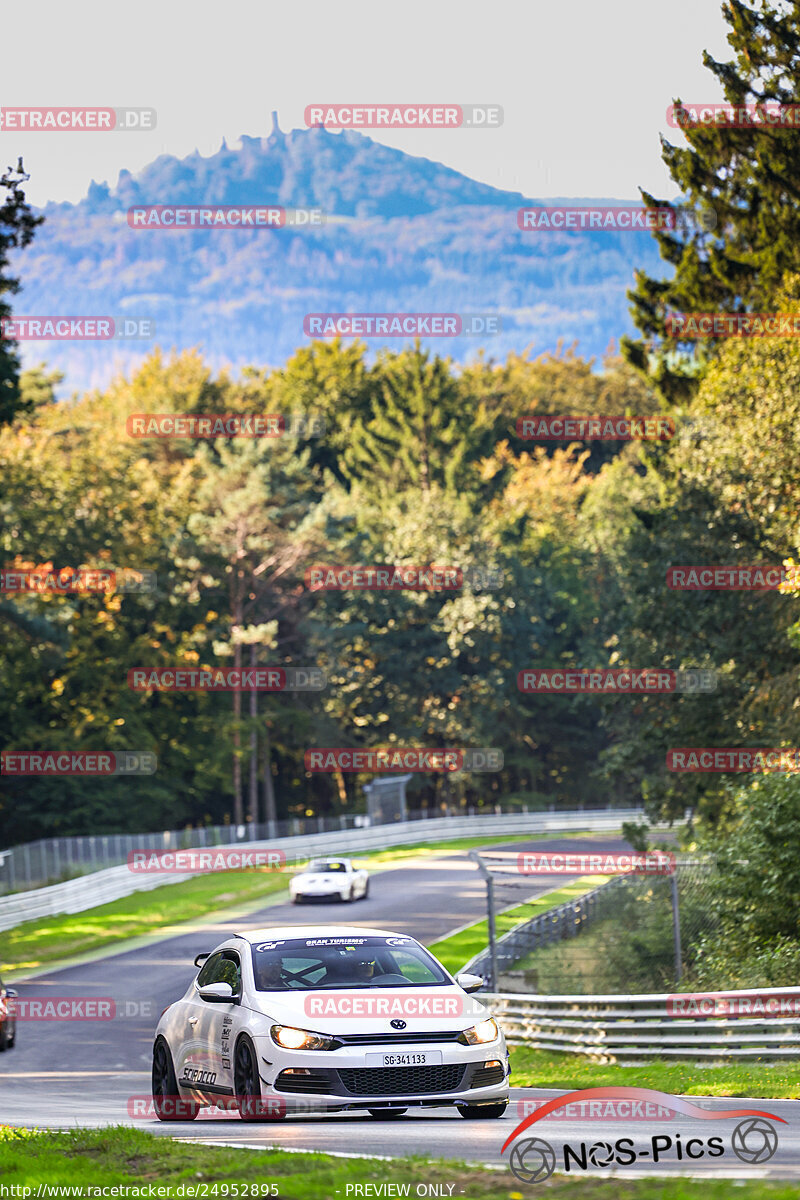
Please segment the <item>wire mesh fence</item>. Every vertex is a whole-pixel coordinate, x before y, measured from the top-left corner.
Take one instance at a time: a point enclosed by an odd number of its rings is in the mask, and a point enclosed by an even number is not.
[[[525,993],[587,995],[668,991],[679,983],[683,973],[693,965],[695,948],[703,935],[714,933],[718,927],[714,900],[715,866],[711,859],[686,858],[676,861],[674,875],[619,875],[585,894],[520,924],[496,940],[496,990]],[[491,867],[495,912],[501,912],[515,895],[520,914],[537,903],[533,896],[526,902],[519,893],[531,889],[531,879],[515,878],[510,864],[483,858],[484,867]],[[470,969],[493,979],[491,955],[489,948],[470,963]]]

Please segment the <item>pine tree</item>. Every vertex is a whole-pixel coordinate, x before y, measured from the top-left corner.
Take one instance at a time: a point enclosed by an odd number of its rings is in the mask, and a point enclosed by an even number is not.
[[[694,217],[677,221],[677,230],[655,232],[662,257],[676,269],[672,279],[655,279],[637,271],[635,288],[629,293],[634,321],[644,336],[641,340],[622,339],[624,357],[646,374],[664,399],[678,404],[693,396],[704,362],[716,352],[712,343],[684,343],[678,348],[665,329],[668,311],[699,312],[771,311],[771,298],[786,273],[800,269],[800,130],[794,125],[758,125],[736,128],[729,124],[691,124],[691,111],[677,102],[674,111],[688,142],[688,148],[672,145],[662,136],[662,157]],[[777,8],[767,0],[746,4],[739,0],[727,0],[722,9],[731,28],[727,38],[735,57],[725,64],[704,53],[704,64],[721,84],[727,102],[739,108],[765,104],[796,105],[800,87],[800,1],[788,0]],[[647,205],[669,204],[641,191]]]
[[[16,168],[9,167],[0,179],[0,188],[6,189],[5,201],[0,207],[0,321],[11,317],[11,308],[3,296],[17,294],[20,280],[8,274],[8,251],[26,247],[33,238],[34,230],[45,218],[34,216],[26,201],[22,186],[30,177],[25,173],[21,157]],[[14,341],[0,336],[0,424],[10,422],[18,412],[23,411],[25,407],[21,401],[19,383],[19,364]]]
[[[449,360],[431,356],[417,342],[413,349],[381,355],[371,398],[371,415],[367,418],[358,417],[353,424],[351,441],[343,456],[343,471],[349,479],[369,480],[370,487],[391,496],[412,486],[426,502],[436,487],[457,492],[463,489],[474,472],[471,467],[469,449],[473,417],[465,412],[463,400]]]

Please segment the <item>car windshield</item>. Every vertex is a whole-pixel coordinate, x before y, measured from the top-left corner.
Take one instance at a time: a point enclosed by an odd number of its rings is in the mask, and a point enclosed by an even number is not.
[[[346,871],[346,863],[340,860],[313,860],[306,869],[308,873],[318,873],[341,872]]]
[[[413,939],[402,937],[321,937],[315,938],[290,939],[254,944],[252,950],[255,983],[259,991],[317,990],[448,985],[451,981],[433,957]]]

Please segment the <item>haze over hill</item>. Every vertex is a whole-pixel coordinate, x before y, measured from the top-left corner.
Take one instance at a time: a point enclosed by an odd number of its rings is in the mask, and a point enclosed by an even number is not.
[[[93,182],[81,203],[48,204],[34,243],[17,260],[23,286],[13,306],[17,315],[106,315],[150,318],[156,325],[154,339],[127,343],[75,342],[21,342],[24,365],[44,360],[68,374],[63,391],[105,385],[116,369],[127,367],[158,345],[165,349],[198,347],[212,366],[279,365],[309,340],[302,327],[305,314],[315,312],[470,312],[499,314],[503,331],[491,337],[430,338],[427,344],[464,362],[482,348],[495,359],[531,346],[536,354],[555,347],[560,339],[577,342],[581,354],[602,356],[611,340],[632,329],[625,296],[635,266],[657,274],[664,270],[652,237],[644,232],[520,232],[515,214],[522,203],[546,203],[478,183],[430,159],[409,156],[355,132],[332,133],[320,128],[281,132],[274,117],[272,134],[266,138],[241,137],[239,149],[223,145],[214,156],[159,157],[136,177],[123,170],[115,188]],[[321,208],[327,217],[325,225],[293,229],[136,230],[127,226],[127,208],[143,204],[250,204]],[[636,203],[632,197],[570,199],[575,203]],[[388,338],[385,343],[400,348],[403,338]]]

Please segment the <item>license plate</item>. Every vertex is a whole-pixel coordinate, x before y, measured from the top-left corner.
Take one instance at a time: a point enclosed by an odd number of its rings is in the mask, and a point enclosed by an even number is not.
[[[367,1053],[366,1058],[366,1066],[371,1067],[398,1067],[432,1065],[442,1065],[442,1051],[413,1052],[397,1051],[382,1053]]]

